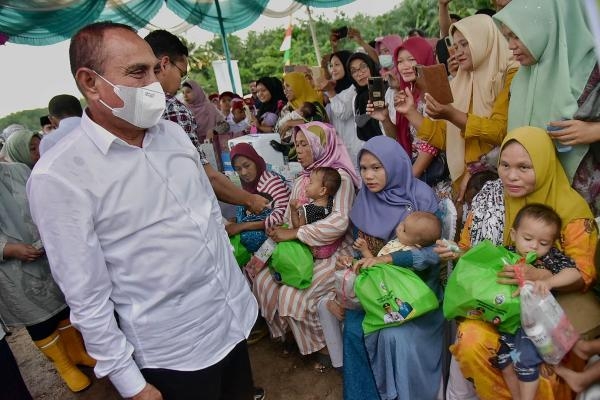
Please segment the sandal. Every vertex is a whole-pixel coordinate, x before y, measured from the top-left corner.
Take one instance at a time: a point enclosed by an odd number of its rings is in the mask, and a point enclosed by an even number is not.
[[[328,369],[334,368],[333,367],[329,355],[317,352],[316,354],[315,352],[314,358],[316,362],[314,366],[315,370],[321,373],[323,373]]]

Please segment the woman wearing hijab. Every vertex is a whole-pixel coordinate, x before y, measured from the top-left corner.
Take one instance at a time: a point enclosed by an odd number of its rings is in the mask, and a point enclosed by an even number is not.
[[[364,143],[357,136],[353,110],[353,100],[356,94],[347,66],[347,62],[352,53],[348,51],[343,50],[334,53],[330,56],[329,63],[329,68],[331,72],[331,80],[327,80],[323,79],[318,82],[320,89],[327,94],[329,101],[327,107],[329,118],[345,145],[352,161],[357,168],[357,156]]]
[[[397,132],[397,140],[408,153],[413,163],[413,176],[420,178],[431,185],[447,177],[445,154],[437,148],[418,138],[416,128],[403,113],[396,112],[393,101],[388,104],[390,116],[395,121]],[[394,52],[394,64],[400,77],[399,86],[394,95],[398,92],[410,91],[416,105],[409,112],[424,115],[425,111],[425,101],[422,94],[415,84],[416,78],[415,65],[427,66],[436,64],[435,56],[429,42],[420,37],[410,37]]]
[[[271,210],[268,216],[262,221],[235,223],[226,225],[227,232],[231,236],[241,232],[256,230],[266,231],[272,227],[282,225],[284,214],[289,202],[290,191],[286,183],[280,175],[267,171],[266,164],[264,160],[249,143],[239,143],[231,149],[230,155],[234,170],[238,173],[243,189],[254,194],[268,195],[272,199]]]
[[[555,245],[574,260],[582,278],[573,290],[589,288],[596,278],[594,259],[598,235],[591,211],[582,197],[571,188],[565,172],[557,158],[552,142],[545,130],[533,127],[521,127],[510,132],[502,143],[498,171],[500,179],[488,182],[473,200],[472,207],[461,235],[459,246],[465,250],[487,239],[498,245],[510,245],[509,231],[519,210],[526,204],[541,203],[553,208],[562,219],[561,239]],[[459,323],[456,343],[451,350],[464,376],[474,384],[478,396],[482,399],[510,399],[511,395],[499,370],[492,363],[498,344],[498,332],[492,325],[482,321],[466,320]],[[536,399],[572,399],[572,393],[568,385],[549,369],[544,369],[548,372],[541,375]],[[534,281],[548,277],[549,271],[528,266],[525,270],[525,279]],[[517,280],[512,266],[508,266],[500,273],[507,283],[516,284]],[[437,250],[443,259],[456,258],[445,246],[440,246]]]
[[[378,55],[378,60],[381,68],[380,71],[381,76],[386,77],[390,73],[396,81],[399,77],[393,59],[395,53],[402,44],[403,42],[401,37],[397,35],[388,35],[376,40],[375,49]]]
[[[274,128],[279,118],[279,114],[281,109],[287,100],[286,99],[281,81],[275,77],[262,77],[256,82],[257,96],[261,103],[255,118],[252,118],[252,125],[256,126],[257,130],[265,133],[274,132]]]
[[[225,120],[222,115],[208,98],[202,88],[194,81],[188,80],[182,84],[182,89],[183,99],[194,115],[197,125],[196,133],[200,143],[203,143],[207,139],[212,139],[214,129],[217,125]]]
[[[281,111],[279,120],[277,124],[276,129],[284,142],[290,142],[294,127],[307,122],[314,121],[328,122],[324,107],[322,94],[315,90],[311,83],[306,77],[304,73],[298,72],[289,72],[284,77],[284,92],[288,102]],[[303,108],[306,102],[313,105],[315,112],[308,114]]]
[[[375,136],[383,135],[384,131],[389,135],[395,137],[395,126],[388,117],[382,123],[383,129],[378,120],[371,117],[367,112],[367,106],[369,102],[368,78],[380,76],[375,64],[370,57],[362,53],[353,53],[347,61],[347,70],[349,71],[356,93],[353,100],[353,110],[358,140],[366,141]]]
[[[588,28],[581,2],[545,1],[539,0],[527,1],[515,0],[494,16],[509,40],[509,47],[521,65],[511,87],[511,98],[508,113],[508,129],[526,125],[536,126],[545,129],[549,126],[559,129],[551,134],[558,149],[561,144],[572,147],[569,151],[559,151],[559,158],[573,187],[586,199],[596,217],[600,216],[600,125],[596,104],[592,109],[595,115],[574,115],[587,99],[599,101],[600,72],[594,50],[594,39]],[[547,29],[536,29],[543,23]]]
[[[490,17],[486,15],[475,15],[463,19],[453,24],[450,29],[457,50],[456,57],[460,64],[457,74],[450,83],[455,103],[443,106],[428,94],[424,94],[427,118],[410,111],[414,109],[414,100],[410,91],[399,92],[395,99],[396,111],[405,115],[412,125],[418,129],[417,136],[435,147],[446,151],[450,176],[453,182],[454,196],[458,201],[462,200],[470,176],[478,171],[494,167],[493,162],[487,163],[483,157],[500,144],[506,133],[509,92],[511,80],[517,69],[517,64],[513,61],[506,41]]]
[[[386,328],[365,337],[362,328],[364,311],[346,309],[345,313],[344,338],[344,400],[380,399],[435,399],[441,383],[441,371],[443,315],[439,309],[400,326]],[[436,212],[438,202],[431,188],[413,176],[411,161],[406,153],[395,140],[387,137],[377,137],[368,141],[359,154],[361,173],[363,184],[350,213],[350,218],[354,227],[355,236],[366,240],[372,254],[376,254],[390,240],[395,238],[395,228],[413,211]],[[441,300],[442,294],[439,278],[439,260],[430,246],[417,252],[403,251],[392,253],[393,264],[412,268]],[[421,263],[424,257],[433,258],[435,267]],[[340,257],[340,264],[351,262],[351,258]]]
[[[294,137],[298,160],[303,169],[292,188],[291,199],[298,199],[306,203],[306,189],[311,171],[318,167],[329,167],[337,169],[341,177],[341,185],[334,198],[333,210],[327,217],[314,223],[288,229],[282,227],[270,229],[269,236],[277,242],[297,239],[309,246],[322,246],[343,240],[337,251],[329,258],[315,260],[311,286],[303,290],[280,284],[275,281],[267,268],[259,272],[254,281],[253,290],[272,336],[283,340],[290,330],[302,355],[325,351],[326,344],[318,313],[317,306],[320,299],[333,290],[335,261],[340,254],[351,255],[351,236],[348,231],[349,220],[348,216],[359,181],[344,145],[339,140],[332,126],[319,122],[311,122],[298,127]],[[284,219],[290,224],[292,211],[288,205]]]
[[[41,139],[41,135],[38,133],[32,132],[26,129],[22,129],[13,133],[7,140],[2,150],[6,160],[27,165],[31,170],[40,157],[39,146]]]
[[[25,326],[31,338],[39,349],[52,361],[60,377],[73,392],[78,392],[88,387],[91,383],[88,377],[79,370],[75,364],[93,367],[96,363],[85,350],[81,336],[70,324],[69,313],[63,294],[53,279],[48,262],[40,241],[40,236],[31,218],[25,187],[30,174],[30,169],[21,163],[2,163],[0,165],[0,250],[2,251],[0,259],[0,317],[6,325],[16,327]]]

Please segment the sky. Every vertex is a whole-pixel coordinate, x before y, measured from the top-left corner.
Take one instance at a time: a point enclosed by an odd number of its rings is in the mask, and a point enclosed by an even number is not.
[[[0,98],[0,118],[18,111],[46,107],[50,98],[58,94],[70,94],[81,98],[70,72],[68,54],[69,40],[51,46],[37,46],[17,45],[9,42],[0,47],[0,57],[3,61],[0,76],[0,87],[2,91]],[[402,0],[356,0],[355,2],[339,8],[321,9],[313,9],[313,18],[321,15],[329,19],[334,19],[337,12],[342,10],[349,18],[359,13],[374,16],[382,14],[399,4]],[[275,19],[261,16],[252,26],[235,33],[243,38],[251,31],[260,31],[277,27],[282,27],[282,40],[289,18]],[[182,21],[164,6],[150,23],[165,29],[176,25]],[[181,35],[187,39],[199,44],[212,39],[214,34],[195,27]],[[267,7],[277,11],[285,9],[290,4],[290,0],[271,0]],[[293,17],[306,20],[307,14],[304,8],[294,13]],[[142,29],[139,34],[144,37],[149,31]]]

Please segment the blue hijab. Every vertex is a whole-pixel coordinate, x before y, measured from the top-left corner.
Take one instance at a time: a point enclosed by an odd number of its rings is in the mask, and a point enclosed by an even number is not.
[[[371,192],[364,184],[359,191],[350,214],[351,221],[361,231],[371,236],[385,240],[392,240],[395,236],[395,227],[413,211],[436,212],[438,207],[438,201],[432,189],[426,184],[413,176],[411,160],[398,142],[386,136],[378,136],[367,141],[358,156],[359,163],[363,152],[368,152],[374,155],[382,164],[386,174],[386,183],[384,189],[376,193]]]

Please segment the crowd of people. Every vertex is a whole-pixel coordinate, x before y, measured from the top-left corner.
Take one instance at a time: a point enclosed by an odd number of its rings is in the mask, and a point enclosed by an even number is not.
[[[532,265],[504,267],[497,277],[500,284],[514,285],[524,280],[536,283],[536,290],[579,293],[582,303],[597,280],[598,223],[600,219],[600,115],[596,107],[600,93],[600,71],[582,2],[562,0],[495,0],[495,10],[484,9],[471,16],[449,15],[449,0],[439,0],[440,40],[427,39],[417,28],[405,38],[394,33],[368,43],[355,28],[331,30],[331,52],[323,58],[320,77],[307,67],[251,81],[245,99],[232,92],[207,95],[198,83],[188,78],[188,49],[173,33],[157,29],[143,38],[126,25],[103,21],[86,26],[72,38],[69,51],[72,74],[87,104],[84,110],[75,96],[57,95],[48,104],[50,132],[36,133],[16,124],[4,130],[0,167],[0,318],[8,327],[24,326],[38,348],[49,358],[70,390],[77,393],[92,384],[76,365],[92,366],[98,378],[107,376],[124,399],[265,399],[265,391],[254,384],[247,347],[268,332],[284,352],[296,351],[313,359],[318,372],[331,367],[342,373],[344,400],[446,399],[451,400],[492,399],[590,399],[599,397],[600,362],[586,361],[600,352],[600,339],[580,340],[559,366],[545,365],[531,345],[530,357],[519,358],[525,334],[508,335],[489,322],[464,318],[446,322],[443,312],[445,267],[485,240],[523,255],[535,251],[540,259]],[[409,317],[414,307],[398,298],[384,304],[386,327],[365,332],[366,312],[357,298],[350,302],[339,282],[381,266],[411,270],[440,305],[420,316]],[[263,244],[295,241],[309,248],[313,258],[312,281],[303,289],[281,282],[281,276],[255,257],[239,265],[231,248],[237,235],[248,252],[259,254]],[[240,188],[208,161],[207,148],[219,154],[218,142],[229,135],[278,133],[272,147],[302,168],[290,186],[249,143],[233,146],[228,157],[241,182]],[[5,339],[0,338],[0,386],[10,399],[31,399]],[[454,101],[444,103],[423,87],[420,69],[442,65]],[[375,107],[370,81],[380,76],[385,83],[385,107]],[[224,218],[218,201],[239,206],[234,219]],[[356,41],[357,51],[337,50],[342,40]]]

